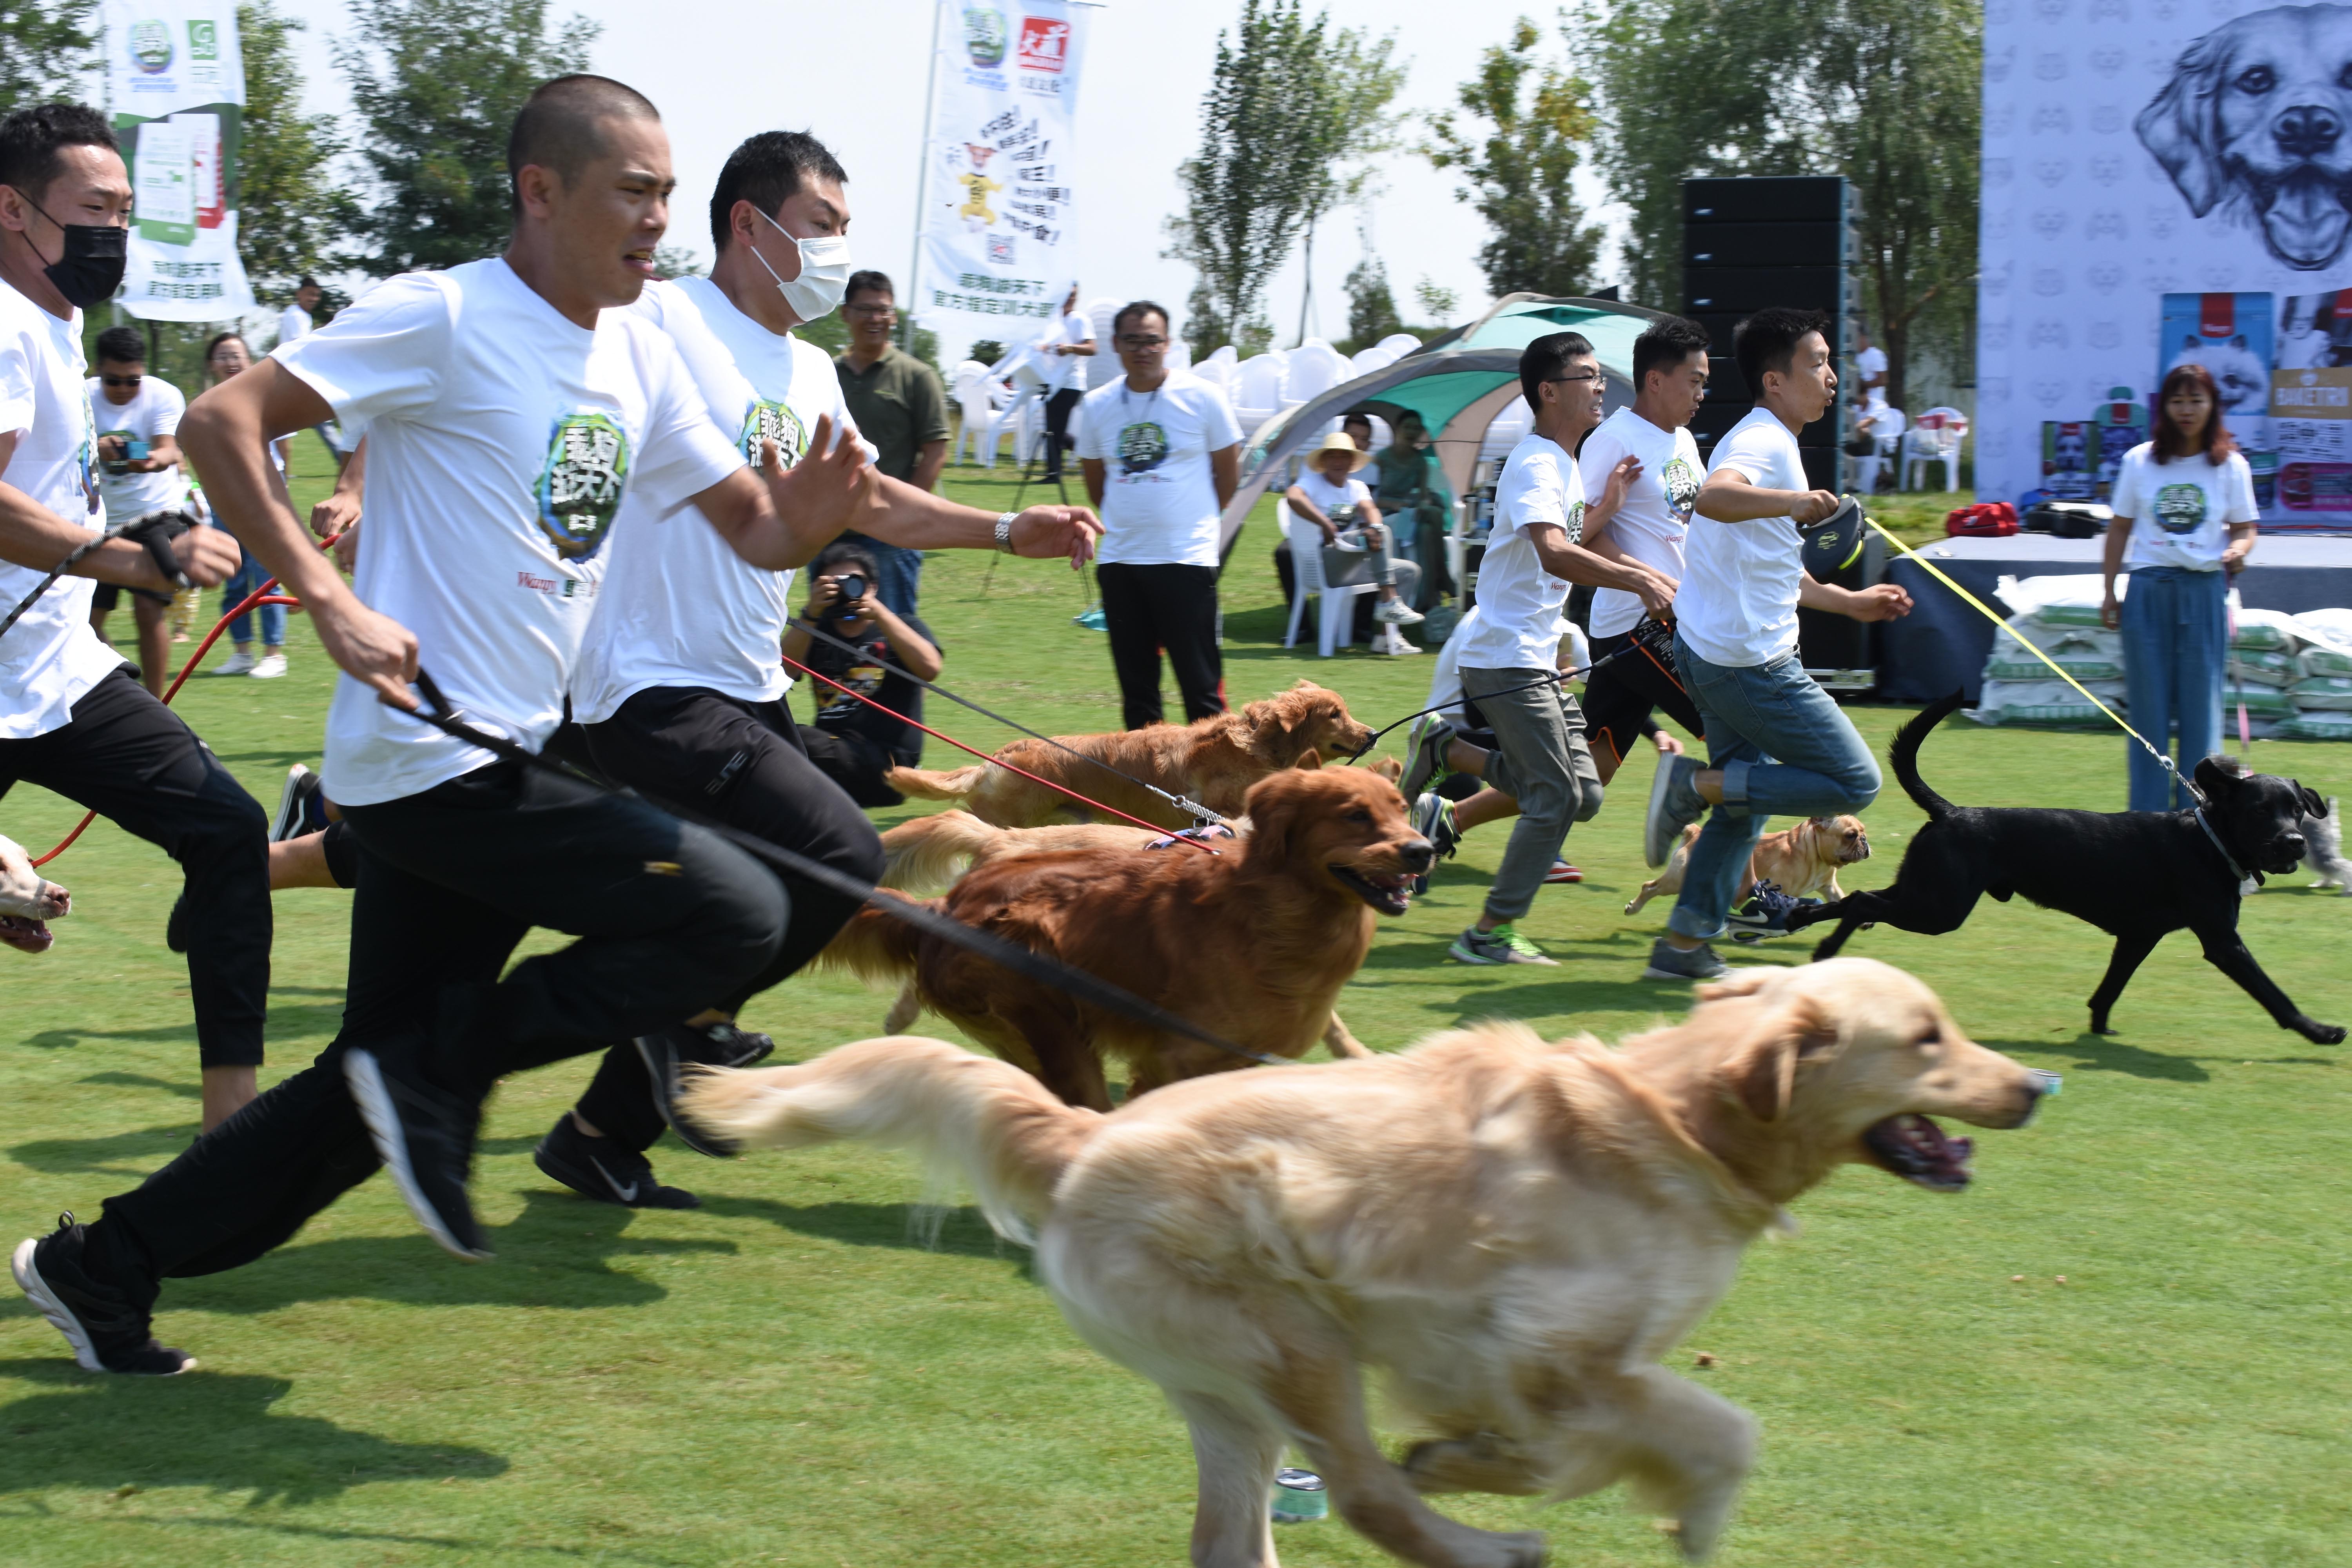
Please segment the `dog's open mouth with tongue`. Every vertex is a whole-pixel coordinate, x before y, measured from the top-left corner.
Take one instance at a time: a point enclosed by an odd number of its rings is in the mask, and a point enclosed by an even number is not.
[[[1862,1135],[1863,1145],[1882,1168],[1932,1191],[1951,1192],[1964,1189],[1972,1178],[1968,1163],[1974,1147],[1970,1138],[1948,1136],[1933,1120],[1916,1113],[1904,1113],[1873,1123]]]
[[[1376,911],[1391,916],[1403,914],[1409,906],[1408,879],[1404,875],[1367,870],[1334,865],[1328,868],[1332,876],[1353,891]]]

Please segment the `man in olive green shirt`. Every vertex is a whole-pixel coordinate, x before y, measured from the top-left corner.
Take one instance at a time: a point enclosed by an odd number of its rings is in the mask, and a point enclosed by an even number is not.
[[[843,309],[849,333],[849,347],[835,363],[845,404],[861,436],[877,448],[876,467],[884,474],[926,490],[934,490],[946,458],[950,433],[944,386],[936,370],[891,345],[898,323],[890,279],[878,271],[861,270],[848,279]],[[916,616],[922,553],[845,531],[842,538],[858,540],[875,557],[882,574],[875,594],[892,613],[902,617]]]

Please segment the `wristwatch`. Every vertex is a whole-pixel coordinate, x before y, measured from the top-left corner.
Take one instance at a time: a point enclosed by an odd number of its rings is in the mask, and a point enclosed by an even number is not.
[[[994,524],[994,544],[999,552],[1013,553],[1014,549],[1012,539],[1013,525],[1019,513],[1013,511],[1005,511],[998,515]]]

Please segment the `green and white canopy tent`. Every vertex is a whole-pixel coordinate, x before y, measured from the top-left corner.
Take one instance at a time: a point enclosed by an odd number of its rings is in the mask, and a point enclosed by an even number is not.
[[[1291,458],[1318,440],[1336,418],[1362,411],[1394,424],[1407,412],[1418,414],[1431,432],[1449,486],[1457,497],[1468,490],[1489,426],[1519,396],[1518,358],[1528,342],[1555,331],[1577,331],[1592,342],[1606,381],[1605,406],[1611,410],[1631,403],[1633,342],[1662,312],[1617,301],[1517,294],[1507,296],[1475,322],[1445,334],[1381,369],[1356,378],[1268,419],[1244,446],[1239,486],[1222,516],[1222,551],[1228,553],[1253,505],[1287,473]]]

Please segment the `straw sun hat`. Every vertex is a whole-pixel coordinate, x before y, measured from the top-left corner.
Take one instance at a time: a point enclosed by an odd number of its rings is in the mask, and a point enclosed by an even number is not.
[[[1351,472],[1360,470],[1371,460],[1371,454],[1359,447],[1344,432],[1331,432],[1326,436],[1322,442],[1307,455],[1309,462],[1319,468],[1319,458],[1325,453],[1332,451],[1344,451],[1351,455]]]

